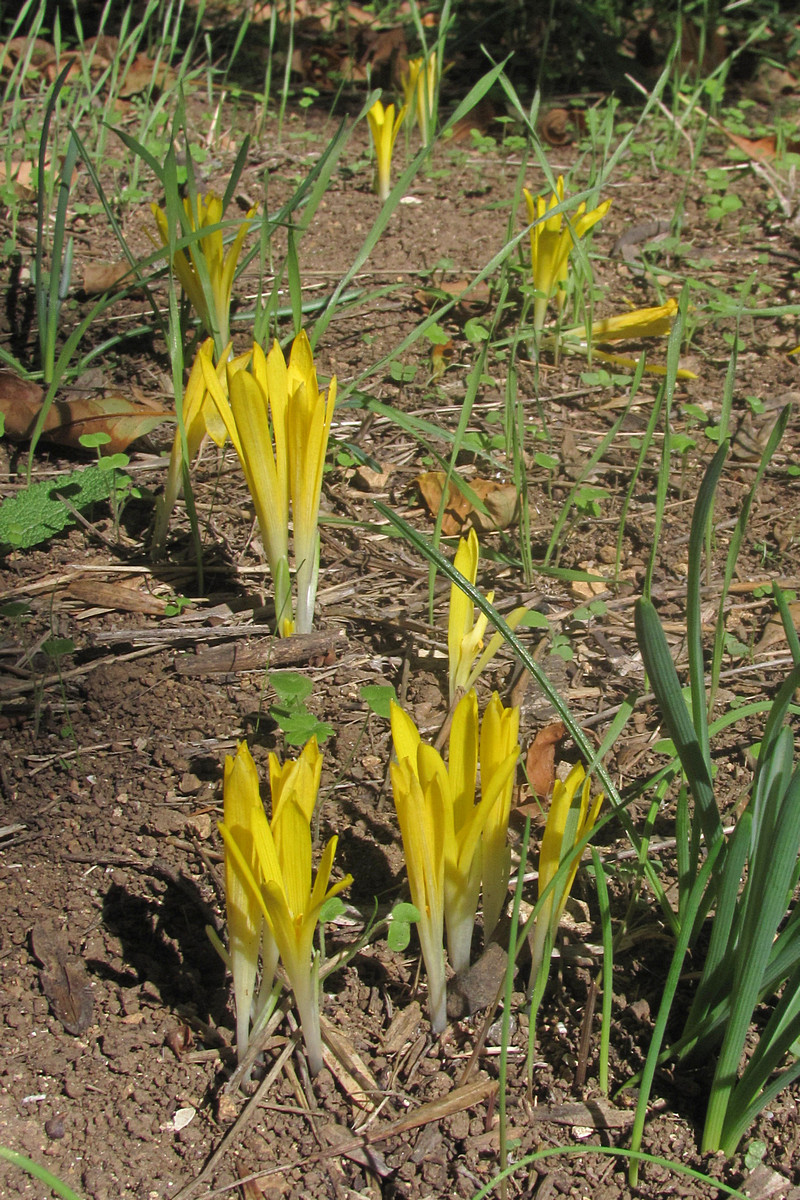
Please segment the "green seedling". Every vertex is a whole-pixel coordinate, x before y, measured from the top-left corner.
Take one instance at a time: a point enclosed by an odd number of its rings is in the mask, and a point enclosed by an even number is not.
[[[382,718],[388,720],[391,714],[391,702],[397,703],[397,695],[393,685],[365,685],[360,689],[359,694],[373,713]]]
[[[706,205],[709,219],[713,221],[720,221],[725,217],[738,211],[743,207],[743,203],[739,196],[733,191],[729,190],[731,179],[730,171],[720,168],[712,168],[705,171],[705,177],[709,190],[702,195],[701,200]]]
[[[283,733],[288,745],[302,746],[312,737],[316,738],[318,744],[322,744],[333,735],[334,730],[332,726],[316,717],[307,707],[306,701],[313,692],[313,682],[307,677],[297,672],[288,671],[284,672],[269,672],[268,681],[276,694],[277,702],[270,707],[269,712]]]
[[[408,947],[410,940],[411,925],[420,921],[420,913],[418,908],[409,902],[398,902],[391,911],[387,933],[387,943],[390,950],[402,954]]]

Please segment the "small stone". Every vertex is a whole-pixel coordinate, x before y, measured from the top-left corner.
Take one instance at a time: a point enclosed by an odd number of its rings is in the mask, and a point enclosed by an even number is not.
[[[66,1132],[63,1118],[57,1115],[50,1118],[46,1121],[44,1127],[46,1135],[52,1140],[57,1140],[63,1138]]]

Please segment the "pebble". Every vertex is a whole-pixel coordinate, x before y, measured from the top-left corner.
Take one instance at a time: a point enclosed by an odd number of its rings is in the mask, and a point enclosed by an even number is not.
[[[57,1140],[65,1137],[65,1125],[62,1116],[54,1116],[47,1120],[44,1127],[46,1135],[52,1140]]]

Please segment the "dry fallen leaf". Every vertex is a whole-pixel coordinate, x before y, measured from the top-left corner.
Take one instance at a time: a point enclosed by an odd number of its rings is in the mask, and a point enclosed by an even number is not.
[[[786,636],[781,618],[779,613],[774,613],[770,618],[759,641],[755,647],[755,654],[764,653],[776,646],[783,644],[786,640]],[[788,605],[789,613],[796,629],[800,630],[800,602],[793,602]]]
[[[427,313],[441,302],[442,294],[458,300],[456,314],[465,320],[484,312],[491,299],[490,285],[486,282],[482,282],[472,287],[469,280],[463,279],[457,281],[438,284],[436,289],[419,289],[412,294],[414,299]],[[469,287],[469,295],[461,298]]]
[[[576,135],[583,134],[586,130],[585,116],[583,110],[557,107],[550,110],[541,117],[538,123],[538,131],[542,139],[552,146],[562,146],[572,144],[575,140]]]
[[[10,181],[15,194],[19,199],[29,201],[35,198],[36,193],[31,184],[33,163],[28,161],[17,162],[12,160],[8,172],[5,163],[0,163],[0,186]]]
[[[50,441],[78,449],[82,435],[100,432],[108,433],[112,440],[103,447],[104,453],[109,454],[125,450],[135,439],[146,435],[164,421],[174,421],[174,413],[143,402],[135,402],[117,394],[75,398],[69,401],[55,399],[47,415],[42,436]],[[31,435],[40,411],[44,393],[38,385],[22,379],[10,370],[0,370],[0,408],[5,420],[5,432],[11,440],[27,440]]]
[[[550,794],[555,780],[555,756],[557,748],[566,735],[565,725],[560,721],[549,724],[538,731],[527,752],[526,761],[526,773],[531,786],[536,795],[542,799]],[[539,812],[539,804],[534,804],[533,811]],[[526,805],[520,805],[519,810],[525,813]]]
[[[518,502],[518,496],[515,485],[477,478],[469,481],[468,486],[479,500],[486,506],[487,513],[479,512],[461,492],[451,478],[442,526],[442,533],[446,536],[454,536],[460,533],[465,525],[472,525],[481,533],[507,528],[514,519]],[[426,472],[415,479],[426,508],[431,516],[437,516],[441,502],[445,478],[444,472]]]
[[[121,280],[130,275],[131,267],[128,261],[124,259],[113,262],[91,262],[86,265],[83,272],[82,288],[86,295],[94,295],[112,291]],[[126,281],[130,283],[130,278]]]
[[[757,139],[751,139],[747,138],[721,127],[723,132],[734,145],[750,158],[756,161],[768,162],[774,159],[777,153],[777,140],[775,135],[767,135]],[[787,153],[800,153],[800,141],[787,141],[785,147]]]
[[[83,962],[71,955],[63,934],[52,926],[43,922],[31,929],[31,945],[34,955],[41,965],[39,976],[42,988],[50,1004],[51,1010],[68,1032],[76,1036],[83,1034],[92,1022],[93,1000],[89,979]]]
[[[432,380],[436,381],[440,379],[453,356],[454,348],[452,338],[445,343],[438,343],[433,346],[431,354],[432,364]]]

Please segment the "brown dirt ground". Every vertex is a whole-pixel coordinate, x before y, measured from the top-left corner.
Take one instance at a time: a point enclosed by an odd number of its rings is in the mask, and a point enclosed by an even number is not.
[[[473,1195],[497,1169],[497,1106],[487,1086],[449,1115],[399,1129],[390,1125],[458,1089],[484,1014],[454,1023],[440,1040],[430,1038],[415,951],[400,956],[374,944],[326,982],[325,1017],[377,1088],[366,1101],[335,1060],[311,1086],[296,1055],[255,1104],[224,1091],[232,1060],[233,1018],[229,981],[204,931],[223,927],[219,818],[223,758],[245,734],[263,773],[271,748],[286,749],[269,712],[269,579],[233,454],[206,451],[194,475],[205,542],[206,590],[181,617],[146,615],[144,600],[193,593],[187,525],[179,504],[166,562],[153,564],[145,549],[149,504],[131,502],[118,535],[107,513],[35,550],[8,553],[1,565],[0,598],[27,601],[30,617],[4,629],[0,744],[2,847],[0,1142],[34,1157],[91,1200],[175,1197],[221,1151],[194,1195],[207,1196],[252,1172],[268,1172],[250,1196],[418,1198]],[[319,835],[340,834],[337,869],[354,875],[347,911],[356,923],[403,894],[403,867],[387,776],[389,730],[359,698],[361,685],[392,681],[422,728],[433,732],[445,716],[444,585],[437,589],[437,624],[427,624],[427,568],[409,547],[379,531],[372,501],[334,450],[324,489],[324,525],[318,625],[335,647],[328,656],[296,663],[314,682],[312,707],[336,729],[326,746]],[[621,1161],[589,1150],[628,1145],[633,1102],[623,1096],[609,1105],[597,1088],[598,1015],[579,1046],[587,997],[600,969],[598,912],[590,881],[578,876],[575,912],[541,1012],[532,1103],[524,1082],[525,1012],[516,1006],[508,1099],[513,1157],[566,1144],[574,1156],[542,1159],[514,1176],[509,1194],[540,1197],[717,1196],[717,1188],[653,1164],[632,1194]],[[766,303],[796,303],[800,252],[791,224],[771,212],[767,187],[744,168],[732,176],[745,208],[720,222],[707,219],[702,168],[686,183],[686,149],[680,145],[671,163],[629,158],[609,189],[614,206],[593,240],[600,313],[657,301],[657,279],[674,269],[731,294],[755,272]],[[471,277],[502,247],[519,160],[511,153],[462,148],[437,152],[433,170],[416,181],[356,282],[392,290],[367,310],[358,306],[331,324],[317,355],[320,373],[336,372],[342,385],[397,344],[418,323],[420,274],[446,257],[445,281]],[[608,597],[607,613],[587,623],[570,617],[582,597],[568,582],[537,573],[532,591],[514,565],[492,565],[487,556],[513,550],[514,534],[486,537],[482,582],[505,604],[533,602],[570,638],[575,658],[545,660],[574,712],[598,740],[624,694],[644,681],[631,621],[653,530],[654,469],[648,469],[634,491],[623,544],[621,581]],[[785,469],[799,458],[797,409],[758,495],[727,614],[728,628],[747,649],[728,653],[719,704],[772,696],[787,667],[786,644],[760,642],[770,610],[754,585],[773,576],[797,587],[798,483]],[[534,561],[538,561],[573,477],[613,420],[623,389],[582,383],[580,359],[541,368],[537,408],[532,365],[520,363],[520,393],[530,397],[529,450],[543,413],[561,468],[549,491],[544,471],[531,466]],[[744,319],[733,403],[740,450],[730,458],[717,504],[716,568],[755,468],[746,446],[759,433],[745,397],[783,403],[800,396],[800,362],[785,353],[800,341],[794,321]],[[643,1062],[670,946],[657,910],[639,890],[628,938],[615,960],[611,1076],[618,1088]],[[310,295],[329,288],[350,264],[377,212],[359,128],[313,224],[300,244],[302,280]],[[696,1148],[708,1077],[665,1074],[658,1077],[644,1149],[739,1187],[748,1175],[742,1159],[702,1161]],[[625,428],[594,472],[611,495],[598,516],[573,523],[560,550],[561,566],[608,570],[635,452],[630,439],[645,423],[658,384],[647,380]],[[339,410],[334,434],[393,471],[381,497],[426,532],[432,527],[411,486],[427,452],[389,420],[353,405]],[[453,319],[454,359],[438,383],[420,345],[405,355],[415,379],[371,378],[368,393],[392,407],[454,429],[474,351]],[[681,655],[688,525],[697,481],[713,447],[700,430],[683,472],[674,472],[656,579],[659,610]],[[272,208],[315,154],[330,127],[312,111],[291,116],[281,145],[269,129],[252,154],[240,191],[258,197],[266,168]],[[68,1032],[44,995],[30,932],[42,922],[54,923],[90,984],[92,1019],[78,1036]],[[800,1091],[783,1092],[751,1133],[765,1142],[773,1192],[751,1180],[752,1195],[800,1195]],[[676,421],[688,402],[719,413],[733,321],[700,321],[685,361],[699,377],[676,388]],[[686,185],[685,258],[662,257],[646,276],[609,254],[617,236],[641,219],[671,216]],[[624,787],[652,767],[658,715],[645,697],[612,752],[608,768]],[[134,383],[157,400],[168,394],[165,347],[156,341],[108,362],[102,384]],[[731,733],[716,746],[719,794],[727,814],[747,792],[756,726]],[[610,824],[599,839],[612,876],[614,921],[622,920],[637,888],[618,827]],[[504,395],[505,366],[495,361],[475,407],[472,429],[491,432]],[[117,254],[99,224],[76,224],[78,262]],[[131,454],[137,485],[158,490],[164,465],[146,448]],[[210,655],[220,623],[236,626],[243,667]],[[0,1190],[8,1196],[44,1196],[46,1189],[3,1165]],[[76,643],[59,676],[39,645],[55,633]],[[539,698],[528,694],[522,707],[525,744],[548,716]],[[42,444],[35,477],[70,468],[76,460]],[[470,1083],[496,1081],[499,1055],[492,1035]],[[0,442],[3,495],[17,488],[18,452]],[[388,1135],[344,1155],[330,1148],[356,1130]],[[124,214],[134,244],[147,251],[145,207]],[[232,153],[219,148],[207,169],[208,185],[223,186]],[[486,684],[509,692],[514,663],[503,655]],[[725,162],[722,142],[711,137],[700,168]],[[570,169],[578,150],[551,151],[553,170]],[[290,1029],[285,1022],[265,1051],[273,1063]],[[674,831],[668,806],[655,821],[659,839]],[[120,305],[121,318],[147,315],[143,300]],[[354,935],[345,923],[328,934],[333,949]],[[648,813],[642,800],[630,809],[640,829]],[[666,881],[675,869],[669,846],[662,851]],[[707,590],[711,622],[719,570]],[[151,439],[158,451],[169,445],[168,429]],[[35,218],[23,210],[20,238]]]

